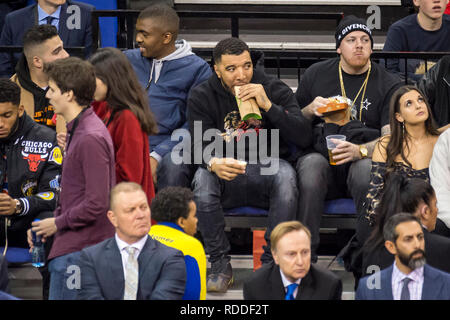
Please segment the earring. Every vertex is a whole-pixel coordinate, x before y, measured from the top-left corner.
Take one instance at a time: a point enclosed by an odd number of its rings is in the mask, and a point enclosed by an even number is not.
[[[402,134],[404,137],[405,131],[405,129],[404,122],[401,122],[402,128]]]

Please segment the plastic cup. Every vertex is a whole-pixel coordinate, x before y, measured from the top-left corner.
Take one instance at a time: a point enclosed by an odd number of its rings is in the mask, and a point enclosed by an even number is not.
[[[346,136],[344,135],[330,135],[326,137],[327,149],[328,149],[329,161],[330,165],[336,165],[336,161],[334,160],[333,155],[331,151],[336,148],[337,144],[332,141],[331,139],[343,141],[346,141]]]

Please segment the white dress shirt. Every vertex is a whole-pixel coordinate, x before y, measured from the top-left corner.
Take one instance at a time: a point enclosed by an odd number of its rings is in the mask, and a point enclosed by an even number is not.
[[[136,253],[136,260],[139,256],[139,255],[143,248],[147,240],[148,236],[149,235],[146,235],[138,241],[137,242],[130,245],[119,238],[119,237],[116,232],[115,236],[116,242],[120,251],[122,259],[122,265],[124,273],[124,279],[126,279],[126,270],[125,266],[127,262],[128,258],[128,254],[125,248],[129,246],[133,247],[137,249]]]
[[[400,300],[402,290],[403,286],[403,279],[407,278],[407,277],[413,280],[409,282],[408,287],[410,294],[410,300],[421,300],[422,296],[422,292],[424,280],[424,267],[416,269],[407,275],[401,272],[396,265],[395,261],[394,263],[392,277],[392,291],[394,300]]]
[[[285,291],[286,294],[287,292],[287,287],[291,284],[296,283],[298,285],[293,294],[294,298],[296,298],[298,292],[298,288],[300,284],[301,280],[301,278],[294,282],[289,281],[282,271],[280,267],[280,272],[283,284]]]

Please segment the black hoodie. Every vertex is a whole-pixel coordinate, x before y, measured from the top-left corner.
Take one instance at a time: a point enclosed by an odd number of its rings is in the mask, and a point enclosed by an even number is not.
[[[287,85],[277,78],[265,74],[261,62],[263,57],[261,52],[251,52],[254,69],[253,76],[250,83],[262,84],[267,95],[273,104],[267,113],[261,109],[262,120],[259,127],[267,130],[267,137],[259,143],[262,134],[258,134],[258,146],[267,145],[267,151],[263,154],[272,155],[271,144],[272,129],[279,129],[279,158],[294,162],[312,142],[312,130],[310,122],[303,116],[292,91]],[[217,129],[214,138],[219,147],[210,155],[220,157],[231,156],[226,153],[226,144],[221,137],[225,130],[225,119],[234,114],[237,121],[241,121],[235,96],[224,88],[218,76],[214,73],[209,79],[192,90],[187,105],[188,110],[187,114],[190,132],[193,143],[194,161],[196,156],[202,155],[203,167],[209,162],[209,155],[203,156],[203,149],[212,142],[203,140],[203,135],[207,129]],[[257,151],[257,155],[261,150],[253,143],[250,147],[247,139],[245,146],[245,160],[249,160],[249,149]],[[202,125],[201,135],[194,128],[194,121],[201,121]],[[233,158],[237,158],[236,144],[235,143]],[[233,137],[235,142],[237,138]]]
[[[34,115],[31,115],[36,122],[47,126],[55,130],[55,125],[52,120],[54,115],[53,106],[50,105],[49,100],[45,96],[48,89],[43,89],[36,85],[31,79],[29,70],[27,62],[25,56],[22,54],[16,66],[16,72],[20,85],[24,90],[29,91],[33,95],[34,101]]]

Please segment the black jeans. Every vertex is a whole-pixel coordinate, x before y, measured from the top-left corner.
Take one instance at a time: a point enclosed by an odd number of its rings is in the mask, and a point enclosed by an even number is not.
[[[270,250],[270,233],[279,222],[295,220],[296,216],[298,194],[295,171],[287,161],[279,160],[279,167],[276,173],[271,175],[262,175],[260,169],[267,166],[259,164],[248,164],[244,175],[239,175],[232,181],[221,180],[216,174],[210,172],[203,168],[199,168],[196,172],[192,184],[197,210],[198,226],[204,242],[206,251],[210,256],[210,262],[213,263],[221,259],[229,259],[230,245],[224,230],[225,224],[223,209],[234,208],[244,206],[253,206],[269,210],[267,230],[265,236],[268,245],[264,247],[264,251],[261,260],[264,264],[273,260]]]
[[[356,161],[351,164],[346,180],[347,190],[337,190],[337,183],[334,179],[328,160],[319,153],[310,153],[298,159],[296,169],[298,178],[299,196],[298,220],[305,224],[310,229],[312,236],[312,241],[311,246],[312,256],[316,255],[320,240],[320,232],[321,217],[324,210],[324,201],[339,198],[344,194],[353,198],[359,219],[364,211],[363,206],[365,201],[370,180],[371,162],[370,158]]]

